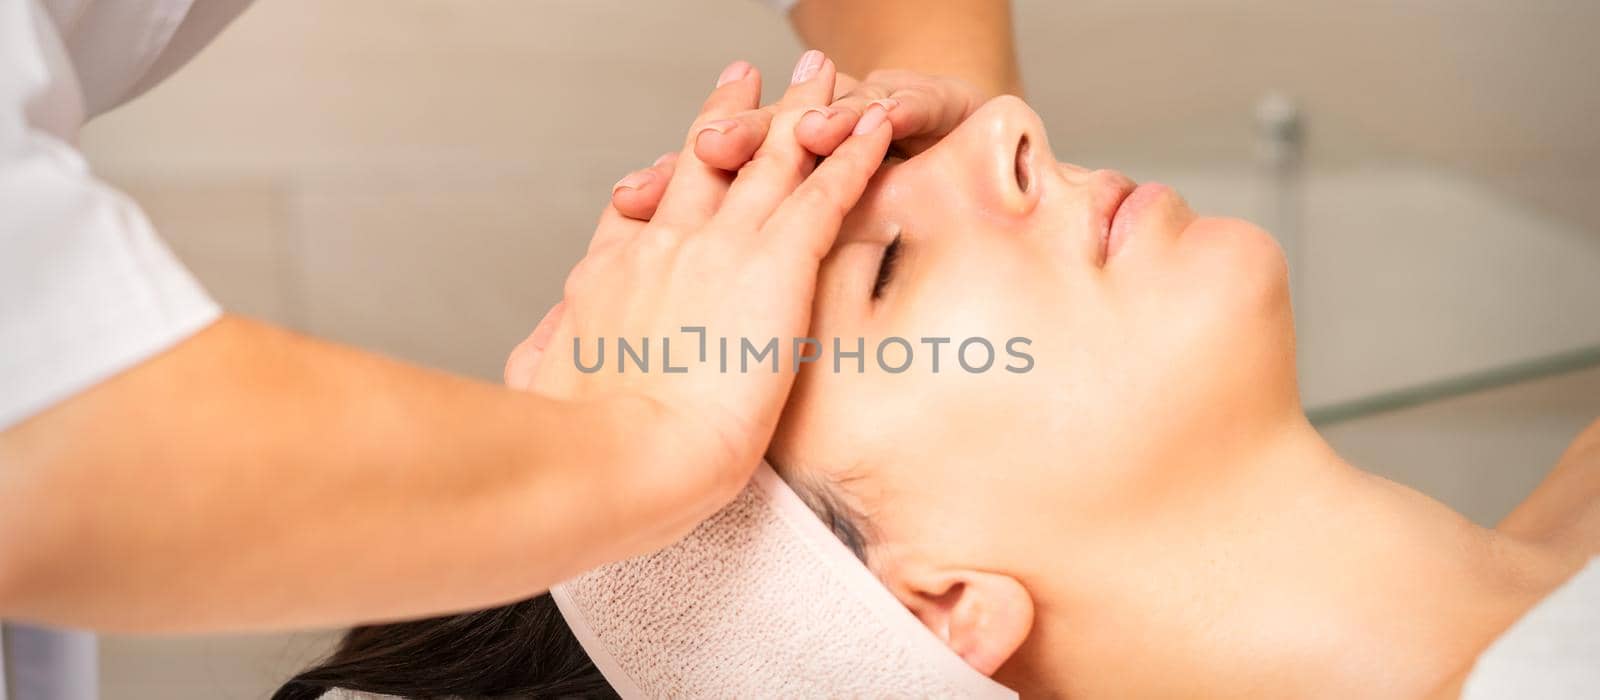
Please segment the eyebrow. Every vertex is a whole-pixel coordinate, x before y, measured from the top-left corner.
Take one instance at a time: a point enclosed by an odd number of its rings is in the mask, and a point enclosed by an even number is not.
[[[849,505],[834,483],[824,477],[808,474],[802,475],[774,464],[775,468],[801,499],[845,546],[863,563],[867,562],[867,548],[866,523],[865,516]]]
[[[857,558],[865,564],[867,560],[866,551],[867,543],[858,513],[846,506],[833,490],[828,488],[821,499],[824,505],[819,514],[823,521]]]

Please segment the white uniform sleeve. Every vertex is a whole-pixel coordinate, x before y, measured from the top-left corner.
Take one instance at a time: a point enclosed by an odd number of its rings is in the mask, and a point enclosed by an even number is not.
[[[216,319],[221,310],[166,248],[135,203],[94,177],[72,143],[83,120],[83,97],[53,22],[35,0],[0,2],[0,429],[20,421],[177,343]]]

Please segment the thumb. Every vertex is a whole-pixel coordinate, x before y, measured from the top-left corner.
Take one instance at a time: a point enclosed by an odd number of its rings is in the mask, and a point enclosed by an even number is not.
[[[519,343],[509,356],[504,371],[504,379],[507,386],[514,389],[526,391],[531,390],[538,366],[546,348],[558,328],[564,312],[564,300],[553,306],[544,316],[526,339]]]

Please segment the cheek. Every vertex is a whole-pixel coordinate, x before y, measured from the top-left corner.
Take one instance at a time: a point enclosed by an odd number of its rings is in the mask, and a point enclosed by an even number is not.
[[[967,232],[968,239],[957,245],[943,245],[933,242],[905,255],[907,275],[898,281],[906,283],[893,303],[893,309],[882,325],[886,332],[914,339],[926,336],[950,337],[953,345],[966,338],[984,338],[993,342],[1003,359],[1003,345],[1007,338],[1033,335],[1045,321],[1038,312],[1041,301],[1049,299],[1059,303],[1070,303],[1060,286],[1060,275],[1036,251],[1012,237]],[[941,354],[954,358],[954,349],[947,346]]]
[[[1173,272],[1158,296],[1166,308],[1150,309],[1146,327],[1162,337],[1169,366],[1176,370],[1165,380],[1189,399],[1207,406],[1204,413],[1222,421],[1241,422],[1257,413],[1275,413],[1298,401],[1295,381],[1293,320],[1290,308],[1286,261],[1277,243],[1266,232],[1246,222],[1228,219],[1199,219],[1184,231],[1173,251],[1176,258]]]

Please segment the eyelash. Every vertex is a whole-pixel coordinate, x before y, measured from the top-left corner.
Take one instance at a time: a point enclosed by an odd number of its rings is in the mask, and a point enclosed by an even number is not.
[[[901,242],[901,235],[897,233],[894,238],[885,249],[872,292],[872,298],[875,300],[880,298],[884,289],[892,278],[895,265],[899,257]]]
[[[901,235],[898,232],[885,249],[879,268],[871,296],[874,301],[881,298],[883,291],[893,276],[895,264],[898,260],[900,251]],[[884,165],[906,160],[907,156],[899,150],[898,146],[891,145],[883,159]]]

